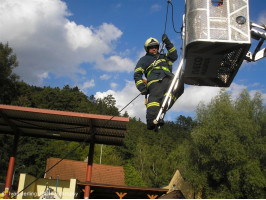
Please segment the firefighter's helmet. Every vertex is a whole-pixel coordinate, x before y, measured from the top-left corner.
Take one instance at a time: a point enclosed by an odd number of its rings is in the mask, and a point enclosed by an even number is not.
[[[158,40],[152,37],[151,37],[147,39],[144,46],[145,51],[148,52],[148,48],[152,46],[158,46],[158,50],[159,48],[159,44]]]

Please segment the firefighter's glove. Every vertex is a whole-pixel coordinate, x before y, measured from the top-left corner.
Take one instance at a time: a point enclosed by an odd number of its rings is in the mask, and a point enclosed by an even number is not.
[[[142,95],[147,95],[148,93],[146,86],[145,89],[144,88],[141,92]]]
[[[170,43],[170,41],[167,35],[165,33],[164,35],[163,33],[162,38],[163,43],[168,44]]]

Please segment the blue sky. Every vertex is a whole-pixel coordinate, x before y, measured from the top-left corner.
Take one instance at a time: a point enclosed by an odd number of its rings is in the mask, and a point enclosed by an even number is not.
[[[138,94],[133,81],[133,70],[139,58],[145,54],[143,46],[146,39],[150,37],[154,37],[160,40],[164,30],[167,1],[162,0],[43,0],[0,0],[0,42],[9,44],[17,55],[19,66],[15,71],[24,81],[32,85],[57,87],[61,88],[65,85],[78,86],[87,96],[94,95],[99,99],[111,93],[116,99],[118,108],[122,108]],[[227,90],[235,97],[246,87],[252,95],[257,91],[261,91],[266,104],[266,66],[266,59],[253,63],[243,63],[232,84]],[[180,114],[194,116],[195,109],[199,102],[207,103],[218,93],[220,88],[190,86],[186,86],[185,92],[166,116],[166,120],[175,120]],[[250,0],[250,20],[257,23],[266,22],[266,11],[265,0]],[[142,95],[126,109],[131,117],[135,116],[145,121],[145,113],[144,98]],[[174,7],[174,20],[176,29],[180,30],[182,23],[182,16],[184,12],[185,0],[171,0]],[[171,9],[169,9],[167,34],[180,53],[181,41],[180,35],[174,32],[171,23]],[[252,41],[254,47],[258,41]],[[173,65],[175,70],[178,62]]]

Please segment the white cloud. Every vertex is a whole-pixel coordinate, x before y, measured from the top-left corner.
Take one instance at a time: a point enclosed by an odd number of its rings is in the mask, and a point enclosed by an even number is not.
[[[120,91],[109,90],[105,92],[97,92],[95,96],[95,98],[102,98],[110,94],[116,99],[116,105],[120,111],[122,109],[139,94],[139,91],[136,89],[134,81],[127,81],[126,86]],[[135,115],[137,118],[141,118],[142,121],[145,122],[146,111],[146,107],[144,104],[144,97],[145,96],[141,95],[130,104],[122,111],[122,115],[126,110],[128,112],[130,116],[134,117]]]
[[[83,90],[87,90],[85,89],[91,88],[95,86],[95,82],[93,78],[92,80],[84,82],[82,86],[80,88]]]
[[[189,86],[187,87],[186,87],[183,95],[179,98],[175,104],[172,109],[172,111],[181,112],[185,112],[189,113],[190,112],[194,112],[199,103],[201,102],[205,104],[208,104],[214,97],[218,95],[221,88],[217,87],[196,86]],[[256,92],[258,92],[262,93],[263,98],[265,104],[266,100],[266,94],[263,94],[263,92],[258,89],[254,90],[249,89],[255,86],[254,85],[248,86],[237,84],[233,82],[229,88],[226,88],[226,90],[231,96],[233,100],[234,100],[239,97],[240,93],[245,89],[248,89],[251,96],[252,98]]]
[[[116,83],[112,82],[110,85],[112,89],[114,89],[119,85]]]
[[[103,23],[98,29],[95,29],[96,36],[101,40],[109,44],[110,43],[114,40],[118,38],[122,35],[122,32],[112,24]]]
[[[197,105],[201,102],[208,103],[214,97],[218,94],[220,88],[208,87],[188,86],[185,90],[184,94],[180,97],[170,111],[177,113],[176,115],[180,114],[177,112],[194,112]],[[105,92],[97,92],[95,96],[97,98],[102,98],[110,94],[113,95],[116,100],[116,105],[120,110],[125,106],[139,94],[139,91],[137,90],[133,81],[127,81],[126,87],[119,91],[109,90]],[[131,117],[135,117],[139,118],[144,122],[146,122],[146,107],[144,104],[144,96],[142,95],[139,97],[130,104],[127,107],[124,111],[127,111]]]
[[[42,79],[50,77],[49,76],[48,72],[43,72],[45,73],[39,74],[39,78]]]
[[[221,89],[216,87],[196,86],[187,86],[184,91],[183,95],[178,99],[174,105],[171,110],[173,111],[180,112],[193,112],[196,110],[195,109],[200,102],[206,103],[210,102],[212,98],[216,96],[220,90]]]
[[[96,92],[95,97],[97,99],[102,99],[107,96],[109,95],[113,95],[114,96],[115,95],[115,91],[111,90],[109,90],[105,92]]]
[[[232,83],[231,86],[226,90],[232,95],[230,96],[234,99],[238,98],[241,92],[245,89],[247,89],[247,86],[243,85],[235,84],[237,83]]]
[[[100,79],[103,80],[107,80],[111,78],[111,76],[106,74],[104,74],[100,76]]]
[[[90,46],[94,42],[93,39],[93,35],[92,30],[87,27],[85,27],[82,25],[78,25],[74,22],[70,22],[68,21],[65,25],[67,40],[67,41],[72,49],[75,50],[79,48],[86,48]]]
[[[60,0],[22,0],[1,0],[0,13],[0,22],[1,26],[0,33],[0,42],[4,43],[8,42],[10,46],[14,51],[17,56],[19,63],[19,67],[14,70],[22,79],[30,84],[36,85],[41,85],[43,79],[48,78],[53,74],[58,77],[63,76],[78,80],[78,75],[85,75],[86,71],[80,67],[80,64],[87,63],[94,65],[94,67],[105,71],[112,71],[127,72],[131,71],[133,62],[128,58],[119,56],[114,54],[115,44],[117,40],[121,37],[122,33],[115,25],[104,23],[98,27],[79,25],[74,22],[67,19],[70,14],[67,8],[66,3]]]
[[[92,80],[86,81],[81,85],[78,85],[78,87],[85,95],[88,91],[88,89],[95,87],[95,83],[94,79],[90,79]]]
[[[105,59],[99,59],[98,63],[96,64],[96,68],[101,69],[107,71],[116,71],[121,72],[125,71],[130,72],[134,70],[135,64],[131,59],[127,58],[122,58],[119,56],[113,55],[115,56],[110,56],[109,58]]]
[[[166,114],[165,119],[170,120],[175,120],[178,115],[185,113],[193,113],[196,109],[200,102],[207,104],[216,96],[218,95],[221,88],[217,87],[195,86],[186,86],[184,94],[179,98],[171,109],[169,115]],[[116,100],[116,105],[120,110],[125,106],[139,94],[138,90],[137,90],[133,81],[127,81],[126,87],[119,91],[109,90],[105,92],[97,92],[95,96],[97,98],[102,98],[110,94],[113,95]],[[122,112],[127,111],[131,117],[135,117],[139,118],[144,122],[146,122],[146,108],[144,104],[144,96],[142,95],[128,105],[126,109]],[[237,98],[242,91],[247,87],[243,85],[239,85],[233,82],[230,87],[226,89],[231,95],[233,99]],[[252,98],[257,90],[251,90],[250,93]],[[266,94],[261,93],[264,99],[266,99]]]

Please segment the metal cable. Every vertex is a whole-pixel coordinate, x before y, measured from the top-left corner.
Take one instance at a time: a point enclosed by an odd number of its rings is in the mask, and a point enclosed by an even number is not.
[[[168,0],[168,4],[170,4],[172,8],[172,24],[173,28],[176,33],[181,34],[181,31],[176,31],[174,23],[173,12],[173,4],[169,1]]]

